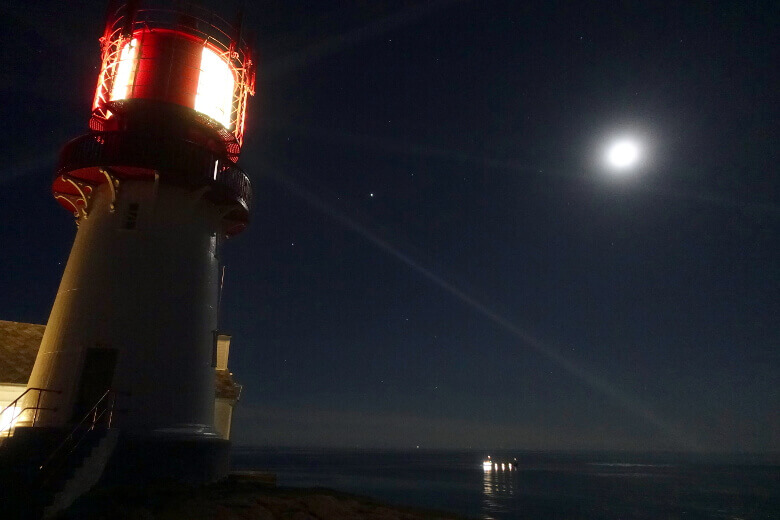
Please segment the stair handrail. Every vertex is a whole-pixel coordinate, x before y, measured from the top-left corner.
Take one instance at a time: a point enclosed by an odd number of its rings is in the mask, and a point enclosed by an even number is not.
[[[10,437],[12,432],[15,428],[15,419],[21,416],[22,413],[28,410],[36,410],[33,415],[32,426],[35,426],[38,416],[38,411],[43,410],[49,410],[56,411],[56,407],[54,408],[40,407],[40,401],[43,393],[48,392],[59,394],[63,392],[53,389],[34,387],[29,387],[0,411],[0,417],[4,416],[7,411],[16,407],[20,400],[32,391],[37,391],[38,395],[35,406],[24,407],[12,420],[12,422],[8,429],[2,432],[6,438]]]
[[[14,419],[18,418],[24,413],[30,410],[34,410],[38,411],[43,410],[51,411],[55,411],[58,409],[55,407],[50,407],[32,406],[28,406],[20,409],[18,413],[14,417]],[[8,431],[15,428],[15,424],[13,427],[5,431]],[[33,423],[34,425],[34,420]]]
[[[42,479],[42,485],[46,484],[54,474],[62,465],[82,442],[86,436],[88,432],[94,430],[100,420],[108,412],[108,418],[107,429],[111,428],[111,423],[113,416],[113,410],[115,403],[115,392],[108,388],[92,407],[72,429],[59,445],[55,448],[46,460],[39,467],[39,473]],[[58,465],[53,465],[61,451],[67,445],[69,440],[73,440],[81,427],[85,424],[92,416],[92,422],[86,430],[73,444],[68,451],[60,459]],[[104,408],[98,413],[98,407],[111,396],[110,405]]]

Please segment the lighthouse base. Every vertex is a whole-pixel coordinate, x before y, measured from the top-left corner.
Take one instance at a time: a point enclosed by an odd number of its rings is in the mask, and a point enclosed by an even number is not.
[[[180,438],[165,436],[122,434],[112,457],[105,470],[102,483],[122,485],[129,484],[144,484],[172,482],[194,484],[201,484],[213,482],[226,478],[229,472],[230,441],[215,437],[186,437]]]
[[[171,482],[198,484],[213,482],[226,478],[229,472],[229,455],[231,442],[214,436],[189,436],[183,437],[128,434],[119,432],[117,441],[107,455],[108,461],[103,471],[101,481],[113,484],[141,484]],[[20,427],[0,448],[0,490],[4,491],[4,483],[33,483],[40,480],[41,467],[51,466],[51,454],[73,452],[70,446],[63,452],[62,444],[71,432],[65,428]],[[78,450],[90,452],[95,437],[101,438],[108,429],[84,433]],[[77,457],[67,456],[57,469],[65,470],[65,465],[82,462]]]
[[[229,441],[213,437],[197,438],[193,436],[182,438],[129,435],[120,435],[117,429],[97,429],[84,432],[79,445],[62,452],[62,441],[71,432],[64,428],[29,428],[18,428],[13,436],[5,440],[0,450],[0,510],[3,518],[25,520],[38,519],[67,507],[96,484],[100,486],[136,486],[140,489],[167,484],[204,484],[225,478],[229,470]],[[51,459],[51,453],[64,453],[65,458]]]

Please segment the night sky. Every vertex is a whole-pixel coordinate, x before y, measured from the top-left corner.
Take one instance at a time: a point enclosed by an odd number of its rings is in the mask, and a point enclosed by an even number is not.
[[[249,3],[245,23],[255,31],[259,58],[258,91],[250,106],[242,164],[254,182],[255,202],[250,229],[226,244],[222,327],[233,335],[230,367],[245,389],[235,417],[233,437],[238,444],[370,447],[780,451],[780,178],[778,174],[778,3],[770,2],[293,1]],[[76,229],[72,217],[54,201],[49,190],[57,152],[67,140],[85,132],[98,66],[105,2],[13,2],[0,6],[0,145],[5,162],[0,175],[0,319],[46,323]],[[640,143],[641,161],[620,174],[605,166],[604,152],[611,139],[625,136]],[[212,2],[229,19],[235,12],[231,2]]]

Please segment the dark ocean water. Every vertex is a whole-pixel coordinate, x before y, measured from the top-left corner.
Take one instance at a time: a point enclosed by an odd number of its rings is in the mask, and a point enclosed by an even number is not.
[[[484,471],[481,463],[487,452],[403,451],[355,451],[234,448],[233,467],[238,470],[267,470],[277,474],[278,485],[296,487],[323,487],[377,498],[388,503],[444,510],[474,518],[493,519],[780,519],[780,466],[778,462],[756,458],[721,458],[686,455],[638,455],[595,453],[582,454],[506,452],[490,453],[496,461],[518,459],[517,471]]]

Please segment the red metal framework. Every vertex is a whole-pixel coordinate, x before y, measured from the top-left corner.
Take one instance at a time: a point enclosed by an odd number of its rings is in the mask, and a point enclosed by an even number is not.
[[[126,4],[109,10],[102,44],[102,63],[95,95],[89,133],[71,141],[62,150],[52,187],[56,199],[79,219],[88,217],[95,189],[106,184],[111,198],[110,211],[114,210],[121,183],[127,181],[150,180],[199,192],[221,210],[223,230],[228,237],[240,232],[248,225],[252,192],[250,180],[237,164],[243,139],[248,96],[254,94],[255,68],[249,47],[242,37],[241,20],[232,25],[213,13],[189,4],[175,3],[176,7],[140,6],[138,0],[128,0]]]
[[[91,133],[72,140],[62,150],[52,188],[56,198],[64,208],[74,213],[77,219],[89,215],[92,196],[99,185],[107,182],[114,198],[120,182],[127,180],[152,179],[162,172],[161,180],[168,184],[197,189],[203,187],[209,188],[204,197],[223,208],[223,231],[228,236],[235,236],[248,226],[252,199],[251,181],[241,168],[225,156],[202,147],[199,143],[165,136],[152,131],[134,132],[111,132]]]
[[[144,59],[143,39],[146,35],[172,31],[190,40],[194,39],[215,53],[230,67],[234,80],[230,125],[226,129],[240,146],[243,140],[248,95],[254,95],[255,79],[255,66],[249,45],[244,40],[240,21],[234,25],[208,11],[193,5],[187,5],[176,8],[152,6],[138,8],[138,2],[131,1],[108,14],[104,36],[100,39],[102,51],[102,62],[93,105],[93,115],[89,125],[95,130],[104,130],[106,121],[112,117],[111,94],[119,68],[121,52],[134,38],[140,42],[140,59]],[[131,90],[136,86],[133,79]]]

